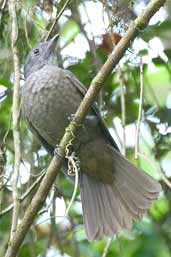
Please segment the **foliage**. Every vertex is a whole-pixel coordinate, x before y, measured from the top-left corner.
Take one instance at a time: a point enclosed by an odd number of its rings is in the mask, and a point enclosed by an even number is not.
[[[151,25],[145,30],[128,51],[120,64],[109,77],[98,100],[100,109],[110,130],[122,148],[122,139],[123,129],[121,125],[123,117],[121,105],[121,83],[125,91],[126,123],[125,130],[127,139],[126,144],[127,156],[141,168],[159,180],[163,186],[163,191],[158,201],[153,204],[148,214],[139,223],[135,223],[132,231],[124,231],[118,237],[114,238],[107,254],[108,257],[117,256],[135,257],[152,256],[169,257],[171,250],[171,193],[167,185],[160,180],[159,169],[164,171],[165,176],[169,179],[171,175],[171,156],[170,152],[171,144],[171,67],[170,59],[171,55],[171,37],[170,33],[171,19],[169,12],[170,6],[164,7],[167,15],[164,20],[162,15],[162,21]],[[133,1],[133,8],[129,6],[130,18],[127,14],[125,19],[114,19],[114,10],[111,6],[112,1],[92,1],[71,1],[56,26],[54,33],[60,32],[61,38],[57,50],[58,64],[72,71],[80,80],[87,87],[110,53],[111,49],[110,41],[112,37],[110,33],[115,33],[120,39],[131,18],[136,16],[138,4],[148,1]],[[60,218],[54,216],[61,215],[64,203],[63,198],[68,205],[73,189],[73,183],[61,173],[41,212],[37,217],[20,250],[19,257],[26,256],[30,257],[35,256],[79,256],[83,257],[92,256],[102,256],[106,241],[94,242],[88,242],[83,228],[79,192],[78,192],[67,219]],[[13,170],[14,156],[11,115],[13,84],[13,64],[10,38],[11,28],[7,4],[0,11],[0,95],[7,89],[7,97],[2,99],[0,105],[0,212],[12,203],[11,175]],[[21,72],[27,54],[30,48],[45,37],[53,21],[55,11],[59,12],[63,5],[64,1],[25,1],[18,1],[17,11],[18,15],[19,37],[17,42],[21,67]],[[28,130],[26,125],[21,117],[20,125],[22,148],[22,157],[18,187],[21,196],[34,182],[48,164],[50,158]],[[134,130],[138,115],[140,78],[140,55],[143,61],[144,92],[140,142],[140,152],[149,158],[140,158],[135,162],[134,155]],[[0,257],[4,255],[10,233],[11,219],[11,210],[0,217]],[[102,7],[102,2],[105,2],[104,10],[111,18],[109,27],[104,23],[101,33],[97,35],[93,25],[91,6],[99,11]],[[34,193],[34,190],[21,202],[20,217],[21,219]],[[161,47],[157,49],[156,41],[151,41],[154,39],[159,40]],[[77,49],[75,56],[73,56],[72,49]],[[87,47],[86,52],[83,47]]]

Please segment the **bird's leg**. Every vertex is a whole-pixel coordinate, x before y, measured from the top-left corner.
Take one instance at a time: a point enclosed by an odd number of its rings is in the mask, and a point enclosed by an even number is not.
[[[75,176],[75,175],[80,169],[80,162],[76,154],[72,149],[73,141],[75,137],[73,133],[69,130],[68,130],[72,135],[72,137],[65,150],[59,145],[57,144],[55,147],[54,152],[54,156],[59,156],[61,158],[66,158],[68,163],[68,169],[67,174],[71,176]]]

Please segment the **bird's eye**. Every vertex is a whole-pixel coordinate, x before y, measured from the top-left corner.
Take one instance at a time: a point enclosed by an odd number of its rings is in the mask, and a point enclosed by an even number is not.
[[[37,48],[35,49],[34,49],[33,53],[34,51],[34,55],[39,55],[39,49]]]

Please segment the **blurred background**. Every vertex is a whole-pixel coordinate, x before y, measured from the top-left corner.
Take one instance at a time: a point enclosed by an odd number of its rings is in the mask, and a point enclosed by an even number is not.
[[[19,253],[19,257],[54,257],[58,256],[91,257],[107,256],[138,257],[171,257],[171,135],[171,31],[171,1],[167,1],[166,5],[158,11],[151,20],[149,25],[133,43],[107,80],[97,100],[102,115],[112,135],[118,144],[122,153],[139,167],[161,182],[163,189],[158,200],[152,206],[141,222],[135,222],[131,231],[123,231],[118,236],[113,238],[106,255],[103,255],[106,241],[92,242],[87,241],[83,225],[79,189],[68,216],[64,217],[73,192],[73,183],[61,173],[25,239]],[[145,8],[149,1],[143,0],[128,1],[118,0],[76,0],[70,2],[56,24],[52,34],[59,32],[60,38],[56,52],[58,65],[73,72],[87,88],[92,80],[133,21]],[[14,75],[13,60],[11,48],[11,23],[8,10],[8,1],[0,0],[0,7],[0,257],[3,257],[10,234],[13,198],[12,191],[12,176],[14,161],[14,153],[11,112]],[[17,1],[18,33],[17,45],[19,52],[20,65],[22,74],[25,59],[30,49],[39,42],[44,40],[52,24],[66,1],[50,0],[44,0],[36,1],[24,0]],[[26,208],[30,202],[51,159],[29,131],[21,115],[20,120],[21,155],[19,175],[17,184],[20,201],[19,223],[22,218]],[[21,89],[24,82],[21,75]],[[140,96],[140,91],[144,92]]]

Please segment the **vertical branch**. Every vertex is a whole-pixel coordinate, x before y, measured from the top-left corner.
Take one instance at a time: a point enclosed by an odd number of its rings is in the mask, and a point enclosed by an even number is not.
[[[135,142],[135,158],[138,159],[139,148],[139,144],[140,130],[140,126],[142,113],[143,101],[143,90],[144,84],[143,71],[143,67],[142,56],[140,59],[140,102],[139,107],[138,118],[136,127]]]
[[[106,242],[106,244],[103,251],[102,257],[106,257],[108,253],[109,249],[110,246],[113,239],[114,238],[109,238]]]
[[[24,31],[27,44],[30,49],[32,48],[31,44],[30,43],[28,34],[27,23],[27,19],[29,14],[30,8],[28,8],[28,9],[25,16],[24,23]]]
[[[126,142],[125,125],[125,91],[125,87],[124,89],[125,84],[122,74],[121,69],[119,63],[118,65],[118,69],[119,77],[121,88],[121,106],[122,120],[122,124],[123,132],[122,141],[121,139],[117,132],[116,128],[113,125],[113,128],[114,130],[120,145],[122,146],[122,153],[125,157],[126,153]],[[103,0],[103,4],[108,17],[109,23],[109,33],[106,29],[106,33],[108,33],[110,40],[110,45],[111,49],[114,49],[116,47],[117,43],[116,43],[114,38],[113,35],[112,19],[111,14],[109,8],[108,2],[105,0]]]
[[[121,69],[119,63],[118,66],[118,70],[120,83],[121,93],[121,108],[122,126],[123,131],[122,140],[122,153],[125,157],[126,153],[126,141],[125,124],[125,119],[126,121],[125,115],[126,111],[125,104],[125,83]],[[113,48],[114,49],[117,43],[115,41],[113,35],[112,22],[113,24],[112,19],[110,13],[109,7],[107,1],[105,0],[103,0],[104,7],[105,7],[109,22],[109,28],[110,28],[109,32],[111,48]]]
[[[6,6],[7,2],[7,0],[2,0],[4,1],[0,1],[0,24],[1,26],[1,22],[4,10]]]
[[[109,42],[111,45],[111,49],[114,49],[116,45],[114,40],[113,37],[112,21],[112,19],[110,13],[108,4],[106,0],[103,0],[103,4],[106,10],[107,16],[108,16],[109,24],[109,28],[110,28],[109,32],[106,32],[109,34],[110,42]],[[113,238],[108,238],[108,241],[107,239],[106,244],[103,251],[102,256],[102,257],[106,257],[109,251],[110,246],[112,242]],[[121,103],[122,103],[122,99],[125,97],[122,98],[121,96]],[[120,68],[118,65],[118,70],[120,70]],[[121,82],[121,86],[122,88],[122,84]],[[119,137],[118,135],[118,139],[120,139]],[[122,104],[120,105],[123,106]],[[126,144],[121,144],[124,145]],[[122,89],[121,90],[122,92]],[[123,150],[123,147],[122,148]]]
[[[12,177],[12,181],[13,197],[14,207],[12,216],[11,235],[10,237],[13,238],[14,235],[17,227],[18,222],[19,210],[19,198],[17,186],[18,182],[19,171],[21,154],[20,147],[20,142],[19,121],[19,97],[20,75],[20,67],[19,63],[18,50],[16,44],[18,37],[18,27],[16,9],[16,4],[15,0],[9,0],[9,12],[11,20],[11,44],[13,57],[14,73],[14,80],[13,101],[12,110],[13,130],[14,150],[15,154],[14,159],[14,168]]]
[[[119,66],[120,79],[119,77],[120,82],[121,96],[120,95],[121,103],[121,112],[122,128],[123,132],[122,143],[122,153],[125,157],[126,155],[126,134],[125,130],[126,120],[126,112],[125,95],[125,83],[122,72]]]

